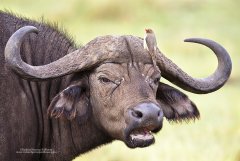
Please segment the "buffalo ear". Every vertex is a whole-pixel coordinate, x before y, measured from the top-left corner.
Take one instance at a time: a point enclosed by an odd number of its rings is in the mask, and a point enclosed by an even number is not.
[[[59,118],[60,116],[64,116],[68,119],[71,120],[77,116],[81,119],[86,117],[88,110],[88,106],[89,100],[86,93],[86,89],[79,85],[74,85],[70,86],[65,89],[53,98],[48,108],[48,113],[50,116],[51,117]]]
[[[193,119],[193,120],[197,118],[197,120],[200,116],[199,112],[196,106],[188,97],[188,96],[183,93],[175,88],[168,85],[160,82],[157,93],[157,99],[162,108],[164,115],[168,120],[172,121],[176,121],[178,122],[184,120],[189,121],[187,120]]]

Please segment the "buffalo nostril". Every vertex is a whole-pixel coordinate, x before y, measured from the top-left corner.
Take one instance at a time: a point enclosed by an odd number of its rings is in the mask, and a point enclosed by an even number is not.
[[[159,111],[158,112],[158,117],[157,115],[158,119],[162,120],[164,115],[163,116],[163,111],[161,110]]]
[[[161,111],[158,111],[158,115],[157,113],[158,117],[161,116]]]
[[[142,112],[141,112],[137,110],[133,110],[132,112],[132,116],[133,116],[137,118],[142,118],[143,116]]]

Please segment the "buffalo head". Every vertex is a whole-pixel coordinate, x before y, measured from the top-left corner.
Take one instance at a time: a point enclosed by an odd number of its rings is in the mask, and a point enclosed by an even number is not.
[[[49,64],[40,66],[32,66],[23,62],[20,56],[20,48],[26,34],[37,31],[36,27],[26,26],[15,32],[9,40],[6,46],[5,53],[6,61],[13,70],[24,78],[35,81],[55,78],[66,75],[73,74],[72,83],[65,89],[52,99],[48,112],[53,117],[65,116],[69,119],[78,118],[83,122],[89,117],[89,111],[91,111],[91,117],[94,121],[97,127],[112,138],[124,141],[131,148],[148,146],[154,142],[154,138],[151,132],[158,132],[162,126],[163,116],[170,120],[180,121],[186,119],[194,119],[199,117],[199,113],[194,103],[184,94],[180,91],[170,86],[160,82],[161,77],[165,78],[183,89],[191,92],[200,94],[212,92],[220,88],[227,80],[231,72],[231,61],[229,56],[225,49],[214,41],[196,38],[185,40],[191,42],[200,43],[210,48],[216,55],[218,59],[218,67],[214,74],[204,79],[196,79],[189,76],[158,50],[157,61],[157,66],[153,66],[151,58],[148,53],[143,47],[143,39],[132,36],[105,36],[96,38],[81,48],[68,54],[60,59]]]

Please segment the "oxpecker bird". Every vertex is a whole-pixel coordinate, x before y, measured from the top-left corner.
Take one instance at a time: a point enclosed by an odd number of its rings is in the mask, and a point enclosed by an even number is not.
[[[156,66],[156,59],[157,43],[155,35],[152,29],[145,29],[146,34],[144,40],[144,49],[148,50],[149,53],[152,59],[152,61],[155,68]]]

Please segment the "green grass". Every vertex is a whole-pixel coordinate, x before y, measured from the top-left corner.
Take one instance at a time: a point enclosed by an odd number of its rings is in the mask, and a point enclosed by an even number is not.
[[[111,34],[118,35],[129,34],[143,37],[144,32],[144,28],[149,27],[154,29],[157,35],[159,47],[165,54],[188,73],[196,77],[204,77],[209,75],[215,70],[217,62],[216,58],[208,49],[201,46],[182,42],[183,39],[191,37],[203,37],[212,39],[222,44],[230,52],[233,62],[233,71],[229,82],[220,90],[210,94],[204,95],[197,95],[186,92],[197,105],[201,113],[201,119],[194,122],[178,124],[170,124],[165,120],[163,130],[156,135],[156,142],[153,146],[142,149],[128,149],[122,142],[116,141],[111,144],[100,147],[77,158],[73,161],[86,161],[91,160],[106,161],[125,161],[129,160],[144,161],[159,161],[157,160],[169,161],[240,161],[240,58],[240,1],[236,0],[204,0],[200,1],[184,0],[180,2],[171,0],[167,1],[151,0],[114,1],[106,0],[101,0],[97,1],[93,0],[84,1],[72,0],[67,1],[51,0],[32,1],[30,0],[0,0],[0,9],[8,9],[12,11],[34,19],[38,19],[42,16],[51,21],[57,22],[73,35],[78,44],[84,44],[97,36]]]

